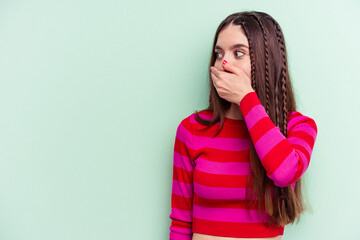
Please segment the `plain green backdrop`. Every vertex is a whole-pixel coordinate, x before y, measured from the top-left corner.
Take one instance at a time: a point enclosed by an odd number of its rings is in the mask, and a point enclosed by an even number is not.
[[[206,107],[208,100],[208,66],[213,38],[217,25],[232,12],[251,10],[267,12],[279,22],[285,35],[290,71],[299,111],[315,120],[318,127],[318,134],[309,168],[304,176],[307,198],[311,208],[298,223],[285,228],[284,240],[323,239],[359,239],[358,217],[360,213],[358,180],[360,163],[359,151],[359,87],[360,23],[358,15],[360,8],[359,1],[238,1],[126,1],[104,0],[93,1],[77,0],[47,1],[43,0],[9,1],[1,0],[0,5],[0,240],[105,240],[126,239],[167,240],[169,235],[172,174],[172,158],[176,129],[181,120],[195,111]]]

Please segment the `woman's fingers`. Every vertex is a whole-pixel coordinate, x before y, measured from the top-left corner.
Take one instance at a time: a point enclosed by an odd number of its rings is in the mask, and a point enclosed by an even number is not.
[[[218,78],[212,71],[211,73],[211,77],[213,81],[213,85],[216,87],[215,85],[218,80]]]
[[[235,66],[230,63],[224,63],[226,64],[222,64],[225,70],[236,75],[240,76],[241,72],[241,69]]]
[[[210,69],[211,73],[215,75],[215,76],[219,78],[220,72],[217,68],[213,67],[210,67]]]
[[[219,79],[219,73],[217,69],[213,67],[210,68],[211,77],[213,81],[214,87],[215,85],[215,84]]]

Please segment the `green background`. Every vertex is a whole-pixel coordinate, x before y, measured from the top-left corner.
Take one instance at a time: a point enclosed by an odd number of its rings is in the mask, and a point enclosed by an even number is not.
[[[208,99],[208,66],[213,38],[218,24],[230,13],[247,10],[265,11],[281,24],[287,45],[289,65],[299,111],[315,120],[318,127],[318,135],[309,169],[304,176],[307,198],[311,208],[297,224],[286,226],[284,239],[358,239],[359,196],[358,177],[360,164],[359,153],[359,75],[359,1],[183,1],[78,1],[2,0],[0,7],[0,240],[57,240],[168,239],[170,222],[170,201],[172,177],[172,155],[176,129],[181,120],[195,111],[206,107]]]

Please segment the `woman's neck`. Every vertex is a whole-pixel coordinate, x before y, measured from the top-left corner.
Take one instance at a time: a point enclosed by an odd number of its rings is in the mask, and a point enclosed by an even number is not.
[[[245,119],[244,118],[242,113],[239,107],[240,106],[234,103],[232,103],[230,108],[229,109],[225,114],[225,117],[232,119],[241,120]]]

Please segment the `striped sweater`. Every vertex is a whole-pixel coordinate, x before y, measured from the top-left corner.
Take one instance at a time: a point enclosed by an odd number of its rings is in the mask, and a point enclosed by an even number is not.
[[[261,104],[256,92],[250,92],[244,96],[239,105],[245,120],[238,120],[226,118],[222,130],[216,137],[212,137],[218,128],[219,122],[205,131],[205,126],[198,123],[193,114],[182,120],[177,129],[174,147],[172,192],[171,196],[170,233],[170,240],[191,240],[194,232],[210,235],[226,237],[251,238],[271,237],[284,234],[284,227],[275,226],[267,227],[266,223],[268,216],[263,208],[263,219],[261,219],[256,204],[247,209],[245,203],[245,194],[247,178],[251,172],[250,161],[250,140],[254,143],[255,149],[268,176],[274,183],[274,185],[282,187],[290,185],[295,186],[295,182],[302,176],[308,167],[317,134],[317,127],[314,120],[296,111],[289,113],[287,129],[288,137],[284,137],[280,130],[272,121]],[[201,118],[212,119],[212,112],[204,110],[199,112]]]

